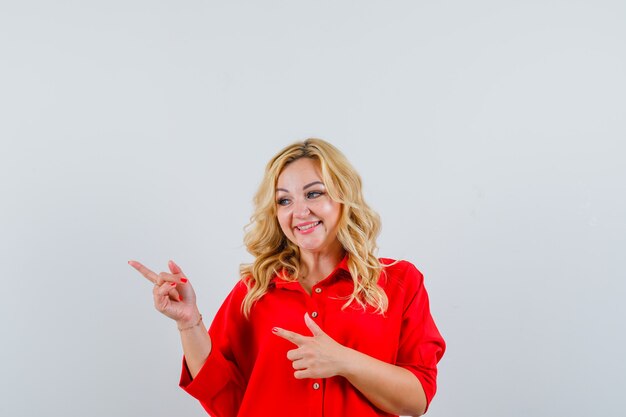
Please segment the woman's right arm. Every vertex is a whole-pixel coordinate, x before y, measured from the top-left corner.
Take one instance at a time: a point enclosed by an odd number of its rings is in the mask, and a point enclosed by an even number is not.
[[[199,314],[198,318],[194,324],[177,323],[180,330],[181,341],[187,367],[192,378],[195,378],[206,361],[211,351],[211,340],[206,328]]]
[[[136,261],[127,262],[145,277],[154,284],[153,295],[155,308],[163,314],[176,321],[179,330],[187,367],[192,378],[196,376],[206,361],[211,351],[211,340],[196,304],[196,296],[193,288],[179,266],[172,261],[168,263],[170,273],[162,272],[157,274]]]

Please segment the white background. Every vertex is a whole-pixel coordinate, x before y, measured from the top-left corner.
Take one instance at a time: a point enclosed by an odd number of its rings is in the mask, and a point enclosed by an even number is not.
[[[383,216],[379,255],[411,260],[425,273],[433,313],[449,348],[440,365],[439,388],[429,416],[622,416],[626,381],[623,260],[626,247],[626,126],[626,3],[619,1],[379,1],[282,1],[232,2],[188,1],[5,1],[0,2],[0,254],[2,262],[0,409],[1,416],[204,416],[201,406],[177,387],[181,355],[176,326],[152,308],[151,285],[125,263],[133,258],[161,271],[172,258],[182,266],[196,288],[204,316],[210,318],[237,279],[239,263],[251,260],[242,245],[243,228],[251,212],[251,200],[267,160],[284,145],[313,135],[331,141],[347,155],[363,176],[367,201]]]

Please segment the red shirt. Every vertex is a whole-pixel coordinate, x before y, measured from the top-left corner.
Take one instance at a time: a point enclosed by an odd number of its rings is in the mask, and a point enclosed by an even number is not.
[[[389,309],[383,316],[370,309],[365,311],[357,305],[341,309],[353,290],[353,283],[347,268],[347,256],[329,276],[314,286],[310,295],[297,282],[289,282],[278,276],[274,278],[267,293],[253,305],[249,320],[241,313],[241,303],[248,290],[242,280],[237,283],[217,313],[209,330],[212,341],[212,352],[193,381],[184,363],[179,386],[200,401],[209,414],[215,417],[255,417],[262,416],[285,417],[345,417],[392,416],[374,406],[344,378],[338,376],[322,379],[295,379],[292,363],[286,356],[287,351],[296,348],[293,344],[271,333],[274,326],[306,335],[312,335],[304,323],[304,315],[307,311],[322,330],[339,343],[386,362],[406,368],[419,379],[429,404],[436,391],[437,363],[443,355],[445,344],[430,314],[428,297],[424,287],[422,274],[409,262],[401,261],[384,269],[379,282],[389,298]],[[384,264],[392,263],[390,259],[381,259]]]

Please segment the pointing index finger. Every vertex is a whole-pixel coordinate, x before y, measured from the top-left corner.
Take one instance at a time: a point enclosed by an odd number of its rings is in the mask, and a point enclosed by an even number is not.
[[[157,274],[152,271],[137,261],[131,260],[132,261],[128,261],[129,265],[130,265],[143,275],[144,277],[156,285],[158,277]]]
[[[274,334],[300,347],[304,342],[306,337],[297,333],[279,328],[276,327],[271,330]]]

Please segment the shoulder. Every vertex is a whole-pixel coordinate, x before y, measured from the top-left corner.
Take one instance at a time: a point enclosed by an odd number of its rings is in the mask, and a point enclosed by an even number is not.
[[[389,258],[380,258],[379,260],[383,267],[380,284],[386,289],[390,290],[397,287],[406,291],[413,292],[423,285],[423,275],[414,264],[406,260],[397,260]]]
[[[401,277],[408,279],[414,279],[419,281],[423,280],[423,275],[414,264],[406,260],[397,260],[389,258],[379,258],[385,274]]]
[[[249,289],[244,278],[240,278],[234,285],[230,292],[224,301],[224,305],[229,306],[235,306],[240,305],[243,300],[247,294]]]
[[[242,298],[246,296],[249,290],[249,288],[251,284],[251,280],[246,277],[242,278],[240,278],[235,284],[231,292],[234,296]]]

